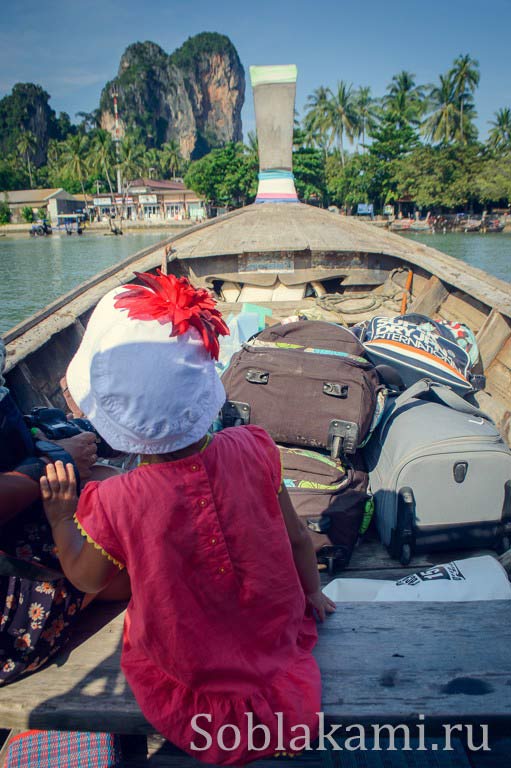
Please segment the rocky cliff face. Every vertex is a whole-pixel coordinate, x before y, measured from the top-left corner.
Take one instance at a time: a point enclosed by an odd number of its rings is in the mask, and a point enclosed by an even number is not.
[[[182,155],[185,159],[196,159],[215,147],[230,141],[242,140],[241,111],[244,102],[245,82],[244,71],[235,48],[227,37],[214,33],[203,33],[187,40],[181,48],[170,55],[153,42],[135,43],[127,48],[121,59],[117,77],[106,85],[102,92],[100,106],[102,127],[110,131],[114,129],[112,89],[117,90],[121,133],[127,129],[140,129],[147,146],[161,147],[164,142],[177,141]]]
[[[50,138],[58,137],[58,127],[55,113],[50,107],[48,103],[50,97],[40,86],[30,83],[18,83],[12,88],[12,93],[0,100],[0,154],[5,155],[15,155],[20,152],[18,143],[23,133],[28,133],[34,138],[34,145],[29,154],[34,165],[39,166],[46,162],[48,142]]]

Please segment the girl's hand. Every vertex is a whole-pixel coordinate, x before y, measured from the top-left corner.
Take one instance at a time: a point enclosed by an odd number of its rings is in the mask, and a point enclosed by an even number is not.
[[[316,619],[319,619],[322,623],[325,619],[326,615],[335,612],[336,608],[336,604],[321,591],[319,588],[316,592],[306,595],[307,604],[311,605]]]
[[[72,519],[76,510],[78,499],[76,491],[76,479],[73,465],[70,463],[65,466],[60,460],[53,464],[47,464],[46,469],[46,476],[41,477],[40,482],[41,494],[46,515],[52,529],[56,527],[60,521]]]

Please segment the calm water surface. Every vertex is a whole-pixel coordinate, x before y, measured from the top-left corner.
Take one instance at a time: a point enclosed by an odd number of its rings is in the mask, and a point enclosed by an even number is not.
[[[122,237],[106,237],[102,234],[87,234],[81,237],[53,236],[45,238],[31,238],[27,235],[16,238],[0,237],[0,333],[4,332],[96,273],[138,251],[169,236],[168,231],[126,234]],[[511,233],[487,234],[476,234],[455,233],[430,235],[421,233],[405,235],[410,239],[416,240],[463,260],[511,283]]]
[[[411,233],[404,236],[408,239],[412,239],[439,250],[464,261],[472,266],[480,268],[505,281],[511,282],[511,232],[481,234],[475,233],[454,233],[438,234]]]
[[[48,237],[32,238],[27,235],[14,238],[0,237],[0,333],[4,332],[95,274],[137,252],[169,236],[171,232],[167,231],[125,234],[121,237],[105,236],[101,234],[87,234],[80,236],[53,235]]]

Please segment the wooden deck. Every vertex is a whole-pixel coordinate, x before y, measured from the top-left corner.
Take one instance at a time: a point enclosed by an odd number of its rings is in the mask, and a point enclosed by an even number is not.
[[[323,711],[327,722],[344,725],[409,724],[412,738],[420,715],[433,733],[445,724],[487,724],[500,734],[511,733],[511,602],[429,603],[348,603],[339,605],[338,610],[319,629],[319,641],[315,653],[323,675]],[[137,750],[136,741],[127,741],[134,765],[192,767],[194,763],[158,738],[140,711],[119,668],[124,604],[91,605],[83,614],[72,644],[46,668],[0,690],[0,727],[19,730],[29,728],[106,731],[149,737],[151,760],[146,764],[146,754]],[[356,551],[349,569],[339,576],[354,577],[395,578],[437,562],[449,560],[448,554],[417,558],[407,570],[388,558],[377,542],[367,542]],[[340,761],[339,766],[352,764]]]
[[[511,607],[508,602],[489,601],[482,603],[441,604],[437,603],[344,603],[319,629],[320,638],[315,654],[322,672],[323,686],[323,711],[328,722],[343,724],[416,724],[421,714],[431,726],[447,723],[511,725]],[[4,728],[30,728],[105,731],[128,734],[149,734],[154,732],[141,713],[119,668],[123,610],[117,606],[101,612],[101,619],[90,609],[76,635],[76,644],[43,670],[0,690],[0,726]]]

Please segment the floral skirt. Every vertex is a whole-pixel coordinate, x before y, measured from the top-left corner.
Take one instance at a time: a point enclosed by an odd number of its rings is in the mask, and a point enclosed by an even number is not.
[[[63,578],[53,582],[35,581],[18,577],[0,575],[0,608],[2,612],[0,622],[0,685],[11,682],[24,673],[36,670],[60,650],[69,638],[72,626],[79,614],[84,595]],[[4,526],[0,532],[0,549],[20,559],[36,562],[49,568],[61,570],[51,533],[40,504],[35,504],[26,512]]]

